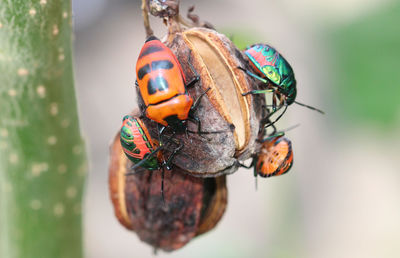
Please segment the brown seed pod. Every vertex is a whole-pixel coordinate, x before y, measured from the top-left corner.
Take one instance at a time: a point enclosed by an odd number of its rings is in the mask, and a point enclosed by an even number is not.
[[[225,181],[225,176],[214,178],[200,178],[191,176],[186,172],[178,168],[165,172],[164,187],[165,204],[161,196],[161,171],[150,171],[143,169],[137,169],[136,174],[128,176],[125,175],[133,165],[124,154],[117,134],[111,147],[111,158],[109,170],[109,178],[110,194],[116,216],[122,225],[131,230],[135,231],[141,240],[148,243],[157,249],[168,251],[179,249],[190,241],[195,236],[206,232],[214,228],[223,215],[227,202],[227,193]]]
[[[196,75],[193,70],[200,76],[200,80],[195,86],[188,89],[190,96],[196,101],[202,93],[208,90],[205,96],[201,99],[199,107],[195,110],[195,115],[201,122],[201,131],[208,133],[200,135],[195,133],[186,134],[178,134],[173,137],[184,144],[184,148],[175,156],[173,163],[193,175],[204,177],[217,176],[232,173],[237,170],[237,160],[245,160],[253,154],[256,148],[256,139],[259,129],[262,110],[262,98],[250,95],[242,96],[242,94],[254,89],[255,84],[252,78],[247,75],[237,67],[247,68],[247,63],[244,59],[242,54],[227,37],[213,30],[202,28],[192,28],[181,32],[175,33],[173,37],[169,37],[165,44],[176,54],[188,81]],[[151,128],[152,137],[158,138],[156,124],[145,120],[147,127]],[[188,122],[189,131],[198,132],[196,123]],[[166,155],[170,154],[174,149],[167,149]],[[143,102],[139,93],[139,104]],[[234,131],[230,130],[234,126]]]
[[[207,189],[204,191],[203,200],[203,206],[200,221],[196,235],[204,234],[214,228],[219,221],[222,217],[225,211],[227,204],[227,197],[226,176],[219,176],[221,177],[209,178],[204,178],[204,185]]]

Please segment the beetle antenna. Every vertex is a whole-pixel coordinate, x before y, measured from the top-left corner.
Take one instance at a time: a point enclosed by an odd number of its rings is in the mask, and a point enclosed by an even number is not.
[[[325,114],[325,112],[321,110],[311,106],[295,101],[293,102],[299,105],[310,109],[318,112],[322,114]]]
[[[276,137],[285,135],[285,132],[292,130],[300,126],[300,124],[296,124],[296,125],[291,126],[287,128],[276,133],[273,133],[264,139],[263,139],[258,142],[263,143],[264,143],[264,142]]]
[[[287,128],[286,128],[280,131],[282,132],[286,132],[294,129],[300,126],[300,123],[299,123],[297,124],[296,124]]]
[[[288,105],[285,105],[284,111],[272,122],[267,125],[266,128],[267,128],[274,125],[284,114],[286,112]]]
[[[295,103],[301,106],[306,107],[310,109],[318,112],[322,114],[325,114],[325,112],[319,109],[305,104],[295,101],[292,102]],[[278,88],[281,92],[285,92],[285,91],[281,86],[274,84],[272,84],[272,86]]]

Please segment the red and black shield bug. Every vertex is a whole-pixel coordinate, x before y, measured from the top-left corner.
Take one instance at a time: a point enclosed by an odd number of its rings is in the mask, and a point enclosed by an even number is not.
[[[187,87],[193,86],[199,79],[198,75],[188,82],[185,77],[180,64],[173,52],[161,42],[158,38],[151,36],[146,41],[141,51],[136,65],[137,81],[137,85],[144,103],[146,117],[166,127],[169,126],[176,132],[186,131],[186,121],[190,120],[197,123],[200,128],[200,121],[193,114],[198,105],[199,101],[207,91],[200,96],[195,103],[187,91]],[[197,74],[192,67],[193,73]]]
[[[165,160],[161,150],[163,149],[165,145],[159,145],[158,142],[151,138],[146,126],[140,118],[134,117],[128,115],[123,118],[123,122],[120,133],[120,140],[122,148],[127,157],[135,164],[132,168],[134,172],[137,167],[142,167],[149,170],[158,170],[162,169],[162,179],[164,179],[164,167],[171,168],[169,167],[174,155],[184,146],[178,146],[175,150],[169,157],[167,161]],[[161,190],[162,196],[163,196],[164,185],[162,180]],[[167,145],[173,139],[170,139],[166,141]],[[134,173],[130,171],[127,175]]]
[[[141,119],[137,118],[128,115],[123,118],[123,122],[120,133],[120,140],[123,150],[126,155],[133,163],[137,164],[144,160],[144,161],[141,165],[141,167],[151,170],[156,170],[160,168],[160,164],[159,162],[162,158],[161,152],[158,153],[158,156],[148,156],[157,150],[157,144],[151,137],[146,127],[143,123]]]

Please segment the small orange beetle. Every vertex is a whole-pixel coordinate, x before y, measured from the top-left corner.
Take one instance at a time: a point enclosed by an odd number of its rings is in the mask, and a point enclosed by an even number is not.
[[[257,156],[255,162],[254,173],[264,177],[276,176],[281,175],[289,171],[293,164],[293,153],[292,148],[291,141],[282,135],[273,136],[266,138],[262,145],[260,152]]]

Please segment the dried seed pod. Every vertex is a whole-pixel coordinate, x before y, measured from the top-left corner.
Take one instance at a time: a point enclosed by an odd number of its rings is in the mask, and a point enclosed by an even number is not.
[[[165,205],[161,197],[161,171],[150,171],[143,169],[138,169],[136,174],[131,176],[125,176],[133,164],[125,155],[119,142],[119,135],[117,135],[111,147],[111,160],[109,170],[109,179],[110,193],[116,216],[122,225],[130,230],[134,230],[142,241],[146,242],[158,249],[159,248],[165,251],[170,251],[178,249],[185,245],[195,236],[206,232],[213,228],[221,218],[227,204],[227,193],[225,181],[225,176],[205,179],[191,176],[181,169],[175,168],[171,171],[166,171],[164,181]]]
[[[227,204],[227,197],[226,176],[219,176],[221,177],[209,178],[204,178],[204,185],[207,189],[204,191],[203,200],[203,205],[200,222],[196,234],[197,235],[203,234],[209,231],[215,227],[222,217],[225,211]]]
[[[255,140],[257,136],[262,112],[262,97],[249,95],[244,97],[242,94],[252,90],[255,85],[254,80],[237,67],[247,68],[247,63],[244,59],[242,54],[227,37],[213,30],[202,28],[192,28],[181,32],[175,33],[173,37],[168,37],[166,44],[174,52],[181,64],[188,81],[196,75],[193,70],[197,72],[201,80],[193,87],[188,89],[190,96],[195,100],[208,89],[210,89],[201,100],[199,106],[196,110],[195,115],[201,122],[201,131],[208,133],[200,135],[192,132],[188,137],[184,134],[176,134],[175,138],[184,143],[184,147],[174,159],[173,163],[183,169],[196,176],[206,177],[232,173],[237,170],[237,160],[243,160],[249,158],[254,152],[256,148]],[[148,128],[153,128],[150,133],[153,137],[158,138],[156,126],[149,121],[145,122]],[[197,124],[188,122],[189,131],[198,132]],[[174,149],[167,149],[167,157]],[[142,101],[139,93],[139,107]],[[233,124],[234,130],[230,130]]]

